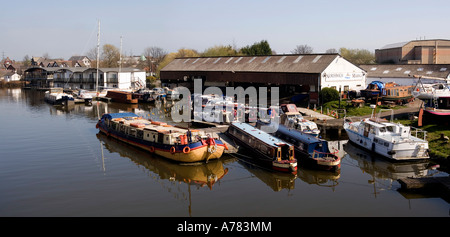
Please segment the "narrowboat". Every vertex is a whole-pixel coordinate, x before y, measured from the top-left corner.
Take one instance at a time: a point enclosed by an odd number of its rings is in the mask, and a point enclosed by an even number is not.
[[[357,145],[358,146],[373,152],[392,160],[410,160],[429,159],[428,144],[426,140],[426,131],[396,123],[383,119],[379,117],[366,118],[355,122],[348,118],[344,119],[344,129],[349,137],[349,141]],[[423,133],[423,139],[417,135]],[[415,131],[411,132],[413,128]]]
[[[123,103],[134,104],[138,103],[138,99],[134,98],[133,99],[133,94],[130,92],[121,91],[109,90],[106,95],[106,97],[111,98],[113,102]]]
[[[317,137],[285,126],[279,123],[278,129],[273,135],[278,138],[293,145],[295,150],[295,157],[301,162],[299,163],[324,170],[336,171],[340,169],[341,159],[338,155],[337,150],[333,151],[330,151],[330,147],[327,141],[323,139]],[[258,121],[256,127],[259,127],[265,123]]]
[[[263,162],[265,165],[270,167],[274,170],[283,172],[296,173],[297,171],[297,161],[294,154],[294,147],[290,144],[283,141],[247,123],[234,122],[228,127],[227,133],[232,139],[255,154],[251,157],[259,162]]]
[[[166,123],[162,122],[145,119],[133,113],[111,113],[109,114],[104,114],[98,122],[96,126],[100,131],[108,136],[115,138],[126,143],[130,144],[171,160],[183,163],[188,163],[206,161],[213,159],[217,159],[221,157],[226,146],[219,138],[215,138],[201,130],[192,130],[183,128],[175,127]]]

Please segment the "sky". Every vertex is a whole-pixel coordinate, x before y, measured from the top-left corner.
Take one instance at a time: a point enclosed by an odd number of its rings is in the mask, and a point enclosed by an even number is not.
[[[348,0],[330,1],[316,0],[312,1],[292,0],[132,0],[125,1],[107,0],[90,0],[64,1],[44,0],[38,1],[21,0],[8,2],[0,11],[0,58],[5,57],[20,61],[26,56],[37,57],[47,54],[52,58],[60,58],[67,59],[74,55],[85,55],[97,45],[98,22],[100,22],[100,44],[111,44],[120,49],[122,36],[122,52],[127,55],[142,55],[146,47],[159,47],[170,53],[182,48],[194,49],[201,52],[210,47],[221,45],[230,45],[239,48],[265,40],[277,54],[288,54],[299,45],[308,45],[313,48],[314,53],[322,53],[331,48],[338,49],[342,47],[354,49],[366,49],[372,52],[388,44],[420,39],[450,39],[448,27],[450,20],[450,0],[437,1],[395,0],[362,1]]]

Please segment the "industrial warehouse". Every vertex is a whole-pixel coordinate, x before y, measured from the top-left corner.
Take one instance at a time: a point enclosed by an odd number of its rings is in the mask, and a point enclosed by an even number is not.
[[[352,90],[359,91],[366,87],[366,72],[359,67],[351,63],[338,54],[305,54],[303,55],[281,55],[259,56],[198,57],[192,58],[177,58],[171,62],[161,70],[160,75],[162,86],[172,88],[182,86],[193,89],[193,79],[202,79],[203,86],[215,86],[220,88],[227,87],[236,87],[241,86],[245,88],[251,86],[257,87],[261,86],[272,87],[279,87],[280,96],[287,95],[292,96],[291,101],[309,100],[309,103],[316,104],[320,103],[319,94],[320,88],[331,87],[337,90],[346,91]]]

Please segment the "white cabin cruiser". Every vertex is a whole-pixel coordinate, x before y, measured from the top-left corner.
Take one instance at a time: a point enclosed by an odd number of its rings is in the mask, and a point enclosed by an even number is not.
[[[282,104],[281,107],[282,112],[281,117],[281,124],[282,124],[289,128],[294,129],[313,136],[318,136],[320,132],[318,128],[316,123],[305,119],[297,109],[297,107],[293,104]]]
[[[344,128],[348,135],[350,141],[359,146],[393,160],[408,160],[429,159],[428,144],[426,140],[426,131],[415,128],[396,123],[382,119],[378,117],[366,118],[356,122],[353,122],[347,118],[344,121]],[[423,139],[417,137],[418,133],[423,133]],[[414,132],[411,131],[411,127],[415,130]]]

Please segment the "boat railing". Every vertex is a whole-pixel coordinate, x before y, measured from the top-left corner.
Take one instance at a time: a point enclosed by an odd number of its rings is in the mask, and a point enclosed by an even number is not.
[[[411,125],[410,129],[411,128],[410,134],[415,137],[421,139],[426,140],[427,136],[427,131],[424,130],[419,128],[413,127]],[[422,134],[422,136],[419,135]]]
[[[312,158],[315,159],[325,157],[334,157],[332,156],[336,157],[337,156],[336,154],[340,151],[330,152],[322,152],[315,150],[313,150],[313,153]]]
[[[393,109],[380,109],[380,112],[379,110],[378,114],[375,119],[377,120],[377,121],[381,119],[381,113],[385,111],[389,111],[391,112],[390,117],[391,117],[389,121],[392,122],[393,120],[394,114]]]

